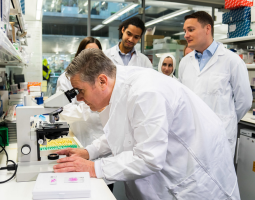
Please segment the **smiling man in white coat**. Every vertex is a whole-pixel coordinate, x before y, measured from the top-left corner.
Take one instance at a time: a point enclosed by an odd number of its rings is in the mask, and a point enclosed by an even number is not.
[[[144,33],[145,29],[145,27],[144,23],[140,18],[136,17],[131,17],[133,18],[128,19],[121,24],[120,23],[119,30],[119,39],[121,39],[121,42],[109,49],[104,51],[105,55],[106,55],[112,60],[114,64],[118,65],[127,66],[137,66],[141,67],[152,68],[153,67],[151,62],[148,58],[148,57],[143,54],[139,52],[135,49],[135,46],[141,38]]]
[[[253,99],[246,65],[240,57],[222,46],[224,45],[213,40],[214,28],[214,22],[211,16],[207,13],[203,11],[199,11],[185,17],[184,30],[188,46],[194,50],[182,59],[179,68],[179,81],[189,88],[199,96],[217,115],[222,121],[226,130],[227,137],[232,151],[232,155],[234,157],[237,134],[237,124],[243,117],[251,107]]]
[[[71,63],[66,69],[66,73],[70,78],[73,87],[79,91],[77,99],[86,103],[94,112],[106,107],[100,114],[103,123],[105,135],[95,141],[84,149],[67,149],[56,152],[68,156],[58,160],[59,164],[54,166],[55,173],[85,171],[90,172],[90,177],[102,178],[108,181],[125,181],[126,195],[131,200],[217,200],[240,200],[239,191],[230,149],[225,134],[225,130],[221,121],[209,107],[196,95],[179,82],[152,69],[132,66],[126,68],[122,66],[115,66],[110,59],[105,56],[102,51],[95,49],[88,49],[82,51]],[[110,153],[114,156],[100,159],[93,162],[98,157]]]

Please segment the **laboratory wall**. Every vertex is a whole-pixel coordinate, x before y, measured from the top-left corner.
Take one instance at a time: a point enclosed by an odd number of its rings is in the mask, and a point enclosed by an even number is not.
[[[29,21],[27,20],[26,22],[28,26],[27,30],[31,38],[27,38],[28,44],[26,48],[27,52],[30,52],[30,60],[27,67],[23,68],[23,74],[24,72],[26,82],[41,82],[42,80],[42,21]]]

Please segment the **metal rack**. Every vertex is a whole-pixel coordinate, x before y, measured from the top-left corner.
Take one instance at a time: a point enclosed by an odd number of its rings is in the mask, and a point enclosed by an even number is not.
[[[252,44],[253,45],[255,45],[255,36],[243,36],[245,37],[230,38],[218,40],[218,42],[225,44],[231,45],[235,45],[248,46]],[[248,70],[250,70],[254,71],[255,69],[255,64],[246,64]]]

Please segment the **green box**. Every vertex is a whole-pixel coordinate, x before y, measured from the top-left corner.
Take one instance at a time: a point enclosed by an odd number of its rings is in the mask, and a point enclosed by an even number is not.
[[[6,127],[0,127],[0,136],[1,134],[0,139],[0,145],[4,146],[5,143],[5,146],[9,146],[8,133],[8,128]],[[4,141],[2,141],[2,136],[3,138]]]

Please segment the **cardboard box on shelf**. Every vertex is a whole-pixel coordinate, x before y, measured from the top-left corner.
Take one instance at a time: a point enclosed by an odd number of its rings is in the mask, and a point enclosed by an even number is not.
[[[187,43],[187,41],[185,40],[176,40],[177,42],[177,44],[182,45],[186,45]]]
[[[224,24],[228,24],[234,22],[242,21],[247,20],[251,20],[251,8],[249,7],[242,7],[244,8],[239,8],[223,14],[222,23]]]
[[[153,39],[162,39],[166,36],[162,35],[145,35],[144,40],[144,41],[149,42],[151,42],[149,41],[153,42]]]
[[[239,8],[244,7],[252,7],[253,5],[253,0],[225,0],[225,9],[230,9],[230,10]]]
[[[144,44],[144,46],[153,46],[153,41],[148,41],[150,42],[145,41]]]

